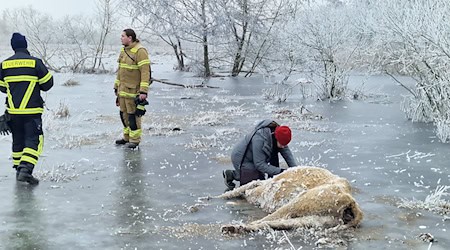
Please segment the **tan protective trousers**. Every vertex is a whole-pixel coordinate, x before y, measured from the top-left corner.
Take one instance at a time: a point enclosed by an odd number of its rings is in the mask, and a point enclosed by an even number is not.
[[[141,139],[142,132],[141,125],[141,117],[135,116],[136,106],[133,98],[124,97],[118,96],[122,122],[124,126],[123,133],[123,138],[127,141],[139,144]]]

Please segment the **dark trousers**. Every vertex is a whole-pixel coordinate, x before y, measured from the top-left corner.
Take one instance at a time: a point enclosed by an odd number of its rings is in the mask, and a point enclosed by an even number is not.
[[[240,171],[240,184],[241,186],[246,184],[254,180],[263,180],[265,177],[265,173],[259,172],[258,170],[254,169],[249,169],[241,168]],[[271,155],[270,161],[269,161],[272,166],[279,167],[279,163],[278,150],[274,150]],[[236,176],[236,173],[233,173],[233,176]],[[273,177],[274,176],[269,176],[269,178]]]
[[[42,119],[40,113],[35,115],[11,115],[11,120],[9,121],[9,125],[11,129],[13,141],[12,146],[12,153],[13,163],[14,167],[21,165],[25,166],[32,171],[32,170],[37,163],[39,157],[42,152],[43,144],[43,140]]]

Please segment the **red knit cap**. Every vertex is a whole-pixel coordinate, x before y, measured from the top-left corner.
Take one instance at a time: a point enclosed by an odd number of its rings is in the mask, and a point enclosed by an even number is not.
[[[275,137],[278,142],[282,145],[284,146],[288,145],[291,140],[292,135],[291,133],[291,129],[287,126],[277,126],[275,130]]]

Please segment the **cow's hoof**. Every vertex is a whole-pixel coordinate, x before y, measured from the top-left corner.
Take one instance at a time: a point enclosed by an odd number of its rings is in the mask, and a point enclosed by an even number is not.
[[[238,225],[226,225],[222,226],[221,230],[223,234],[238,234],[242,232],[242,226]]]

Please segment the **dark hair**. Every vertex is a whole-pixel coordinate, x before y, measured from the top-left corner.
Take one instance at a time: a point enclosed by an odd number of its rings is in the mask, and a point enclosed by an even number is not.
[[[125,32],[126,36],[129,37],[131,36],[133,42],[139,42],[139,39],[136,38],[136,34],[134,30],[129,28],[128,29],[124,29],[123,32]]]

